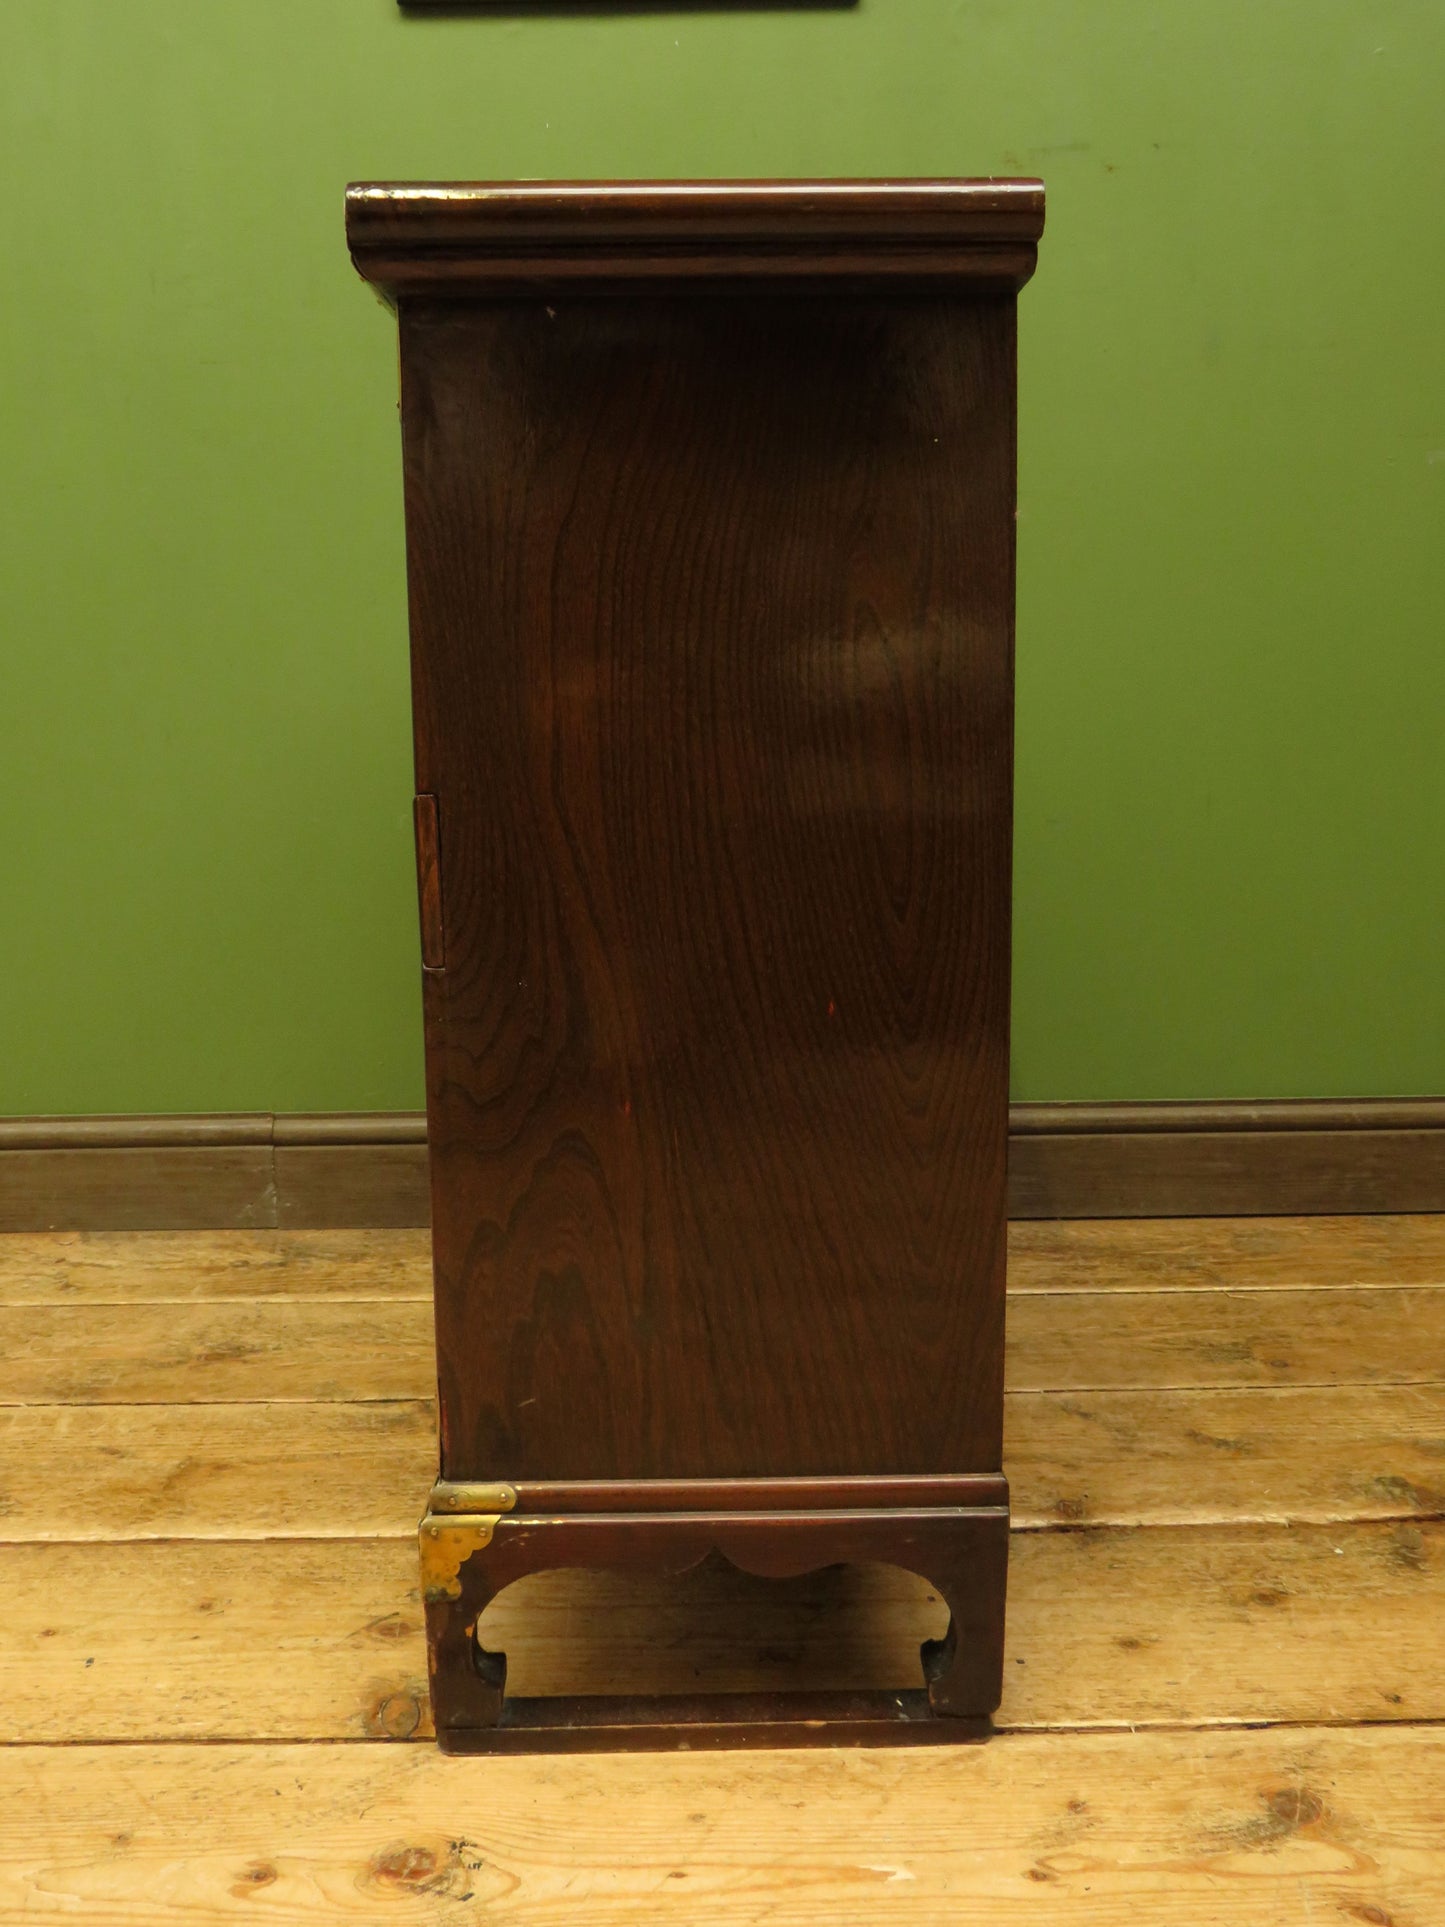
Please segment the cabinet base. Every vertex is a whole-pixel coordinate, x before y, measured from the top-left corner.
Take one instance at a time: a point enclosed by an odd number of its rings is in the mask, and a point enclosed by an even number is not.
[[[505,1701],[501,1723],[487,1728],[438,1728],[439,1750],[453,1754],[524,1752],[707,1750],[809,1746],[867,1746],[982,1742],[993,1732],[989,1719],[935,1715],[922,1689],[897,1692],[777,1694],[729,1693],[699,1696],[522,1698]]]
[[[1007,1491],[1002,1480],[968,1480],[1002,1502],[992,1504],[687,1511],[647,1510],[644,1489],[628,1490],[636,1510],[485,1514],[430,1511],[422,1522],[421,1543],[432,1701],[439,1746],[450,1753],[944,1742],[982,1738],[1001,1695],[1008,1532]],[[950,1609],[946,1636],[922,1645],[923,1688],[903,1691],[636,1697],[571,1696],[552,1699],[506,1699],[506,1655],[481,1648],[476,1631],[485,1608],[507,1585],[531,1573],[567,1567],[668,1574],[685,1573],[715,1554],[758,1578],[790,1578],[833,1565],[873,1562],[897,1566],[929,1580]]]

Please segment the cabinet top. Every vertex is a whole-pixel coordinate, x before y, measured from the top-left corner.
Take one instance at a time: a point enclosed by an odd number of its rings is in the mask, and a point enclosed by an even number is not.
[[[362,275],[389,295],[502,295],[546,291],[829,280],[973,283],[1002,292],[1020,287],[1032,273],[1044,217],[1044,184],[1033,178],[640,182],[363,183],[346,190],[346,230],[351,256]]]

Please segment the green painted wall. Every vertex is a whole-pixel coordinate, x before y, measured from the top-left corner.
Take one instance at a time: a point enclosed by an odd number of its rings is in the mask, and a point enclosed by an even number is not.
[[[5,495],[0,581],[0,1111],[412,1107],[421,1095],[409,835],[410,781],[393,326],[346,262],[340,192],[348,177],[1039,172],[1051,195],[1040,273],[1022,299],[1016,1092],[1024,1098],[1416,1093],[1445,1090],[1445,701],[1444,6],[1425,0],[863,0],[854,9],[401,18],[389,0],[10,0],[0,19],[0,376]]]

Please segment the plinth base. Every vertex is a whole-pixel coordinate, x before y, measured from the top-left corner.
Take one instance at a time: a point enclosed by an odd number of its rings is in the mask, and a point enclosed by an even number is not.
[[[506,1513],[429,1511],[420,1527],[433,1713],[440,1747],[452,1753],[953,1742],[983,1738],[1001,1695],[1008,1532],[1007,1488],[1000,1475],[927,1481],[931,1498],[950,1485],[997,1502],[953,1505],[649,1511],[647,1501],[676,1500],[679,1486],[628,1486],[631,1511],[530,1512],[544,1488],[483,1487],[520,1509]],[[679,1575],[714,1555],[759,1578],[792,1578],[833,1565],[875,1563],[897,1566],[929,1580],[950,1609],[945,1637],[922,1645],[922,1688],[868,1692],[767,1693],[506,1699],[506,1655],[483,1649],[476,1635],[482,1613],[508,1584],[531,1573],[567,1567]],[[829,1489],[846,1498],[870,1487],[894,1490],[910,1481],[841,1481]],[[752,1500],[766,1487],[779,1495],[804,1483],[778,1479],[736,1488]],[[438,1487],[451,1500],[469,1488]]]

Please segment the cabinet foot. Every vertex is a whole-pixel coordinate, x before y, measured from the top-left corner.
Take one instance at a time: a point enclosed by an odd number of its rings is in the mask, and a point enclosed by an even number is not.
[[[439,1745],[447,1751],[556,1751],[573,1749],[924,1743],[982,1738],[1001,1695],[1008,1528],[1006,1489],[1003,1504],[965,1507],[711,1512],[582,1512],[569,1516],[428,1514],[422,1525],[423,1576],[432,1700]],[[506,1586],[531,1573],[567,1567],[669,1575],[684,1574],[715,1554],[758,1578],[793,1578],[831,1565],[876,1562],[914,1572],[935,1587],[951,1611],[946,1636],[922,1646],[923,1683],[918,1690],[799,1694],[729,1693],[698,1696],[506,1698],[506,1656],[481,1647],[477,1629],[487,1606]]]

